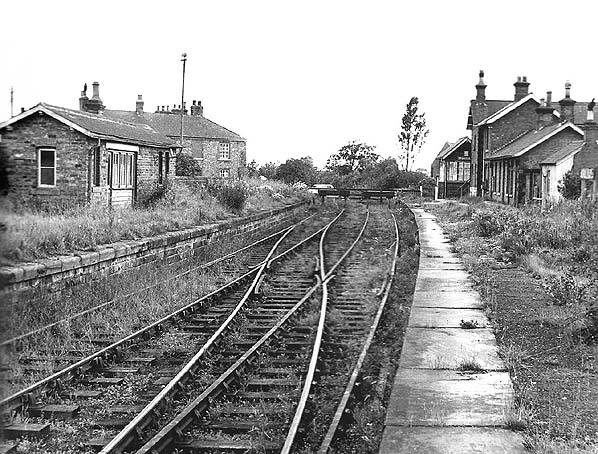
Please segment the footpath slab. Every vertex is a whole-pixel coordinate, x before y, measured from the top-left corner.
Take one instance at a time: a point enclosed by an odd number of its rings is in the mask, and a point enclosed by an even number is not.
[[[512,383],[498,352],[495,339],[479,298],[460,259],[452,252],[450,244],[433,216],[420,209],[414,209],[419,230],[420,250],[420,263],[411,313],[403,344],[400,361],[390,398],[380,450],[380,454],[471,454],[476,453],[499,454],[526,454],[520,434],[506,429],[505,424],[512,411],[513,399]]]

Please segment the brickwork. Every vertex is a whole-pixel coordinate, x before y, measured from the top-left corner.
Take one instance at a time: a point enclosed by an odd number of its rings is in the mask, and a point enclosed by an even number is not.
[[[109,154],[104,140],[100,141],[99,156],[99,175],[96,180],[94,173],[94,160],[98,145],[98,140],[87,136],[43,113],[39,112],[23,119],[2,130],[2,139],[0,146],[8,193],[25,202],[34,206],[47,206],[51,205],[70,206],[90,202],[96,204],[107,204],[109,200],[108,173]],[[140,146],[137,155],[137,169],[136,182],[139,190],[151,190],[158,185],[158,153],[167,151],[160,148]],[[38,152],[39,148],[50,148],[56,150],[56,183],[54,187],[39,186],[38,181]],[[174,177],[175,169],[175,160],[171,157],[168,170],[168,177]]]
[[[230,159],[226,160],[220,159],[219,152],[219,145],[221,141],[217,140],[212,140],[190,139],[184,150],[196,159],[199,163],[202,169],[201,177],[216,178],[220,177],[220,169],[229,169],[229,178],[240,178],[246,174],[246,143],[238,141],[224,141],[229,143]]]
[[[20,199],[30,200],[36,205],[47,205],[52,204],[71,205],[85,202],[87,198],[87,161],[91,150],[98,142],[41,113],[27,117],[2,131],[2,140],[0,147],[3,157],[9,192]],[[56,149],[56,187],[39,187],[38,182],[38,149],[44,147]]]
[[[28,300],[41,289],[45,289],[49,292],[62,292],[70,287],[87,284],[92,281],[106,279],[108,284],[118,276],[133,270],[143,270],[153,265],[166,263],[173,266],[192,259],[201,253],[203,246],[224,241],[228,238],[248,235],[287,224],[305,212],[305,204],[299,204],[261,213],[242,219],[198,227],[137,240],[123,241],[98,247],[95,251],[78,253],[68,256],[56,257],[34,263],[23,263],[13,266],[0,267],[0,297],[8,309]]]
[[[523,105],[507,114],[499,119],[490,126],[490,131],[489,146],[486,147],[491,153],[511,141],[525,132],[536,128],[537,124],[537,115],[536,110],[537,104],[534,100],[529,100]]]

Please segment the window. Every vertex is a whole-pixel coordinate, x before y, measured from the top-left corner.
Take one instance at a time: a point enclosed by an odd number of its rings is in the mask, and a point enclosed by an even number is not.
[[[129,189],[133,187],[134,179],[134,153],[115,151],[111,151],[109,161],[109,180],[111,188],[120,189]]]
[[[38,150],[38,186],[56,186],[56,149],[43,148]]]
[[[93,182],[94,186],[101,186],[101,175],[100,171],[101,167],[101,149],[99,146],[94,148],[93,157]]]
[[[220,169],[219,174],[220,177],[223,178],[229,178],[230,176],[230,170],[228,169]]]
[[[219,143],[219,160],[230,160],[230,144],[226,142],[223,142]]]

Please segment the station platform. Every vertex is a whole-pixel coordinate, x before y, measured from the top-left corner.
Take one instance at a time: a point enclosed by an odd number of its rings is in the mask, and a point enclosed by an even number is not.
[[[450,246],[434,216],[422,209],[414,208],[420,238],[420,262],[412,308],[388,407],[380,450],[380,454],[523,454],[529,451],[524,449],[521,435],[508,429],[507,423],[513,411],[513,392],[510,377],[498,353],[494,334],[483,311],[481,302],[460,259],[450,251]]]

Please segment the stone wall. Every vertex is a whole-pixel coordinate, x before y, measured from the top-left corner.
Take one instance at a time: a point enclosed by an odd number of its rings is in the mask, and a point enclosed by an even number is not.
[[[263,212],[244,218],[231,221],[197,227],[136,240],[123,241],[101,246],[92,251],[78,252],[68,256],[61,256],[32,263],[21,263],[14,266],[0,266],[0,297],[4,303],[4,307],[8,308],[44,291],[59,293],[74,286],[86,284],[96,280],[106,279],[107,281],[131,270],[142,270],[146,267],[165,263],[173,265],[195,258],[205,246],[239,236],[246,236],[263,231],[263,232],[289,224],[293,219],[297,219],[305,213],[306,207],[303,202],[290,206]]]

